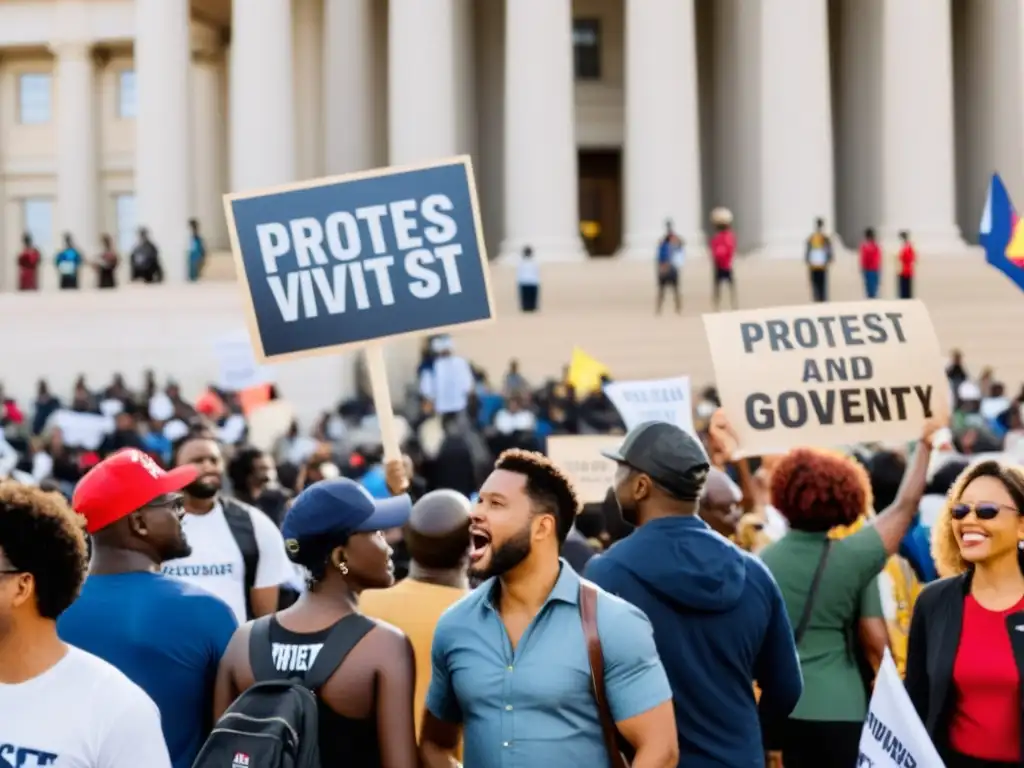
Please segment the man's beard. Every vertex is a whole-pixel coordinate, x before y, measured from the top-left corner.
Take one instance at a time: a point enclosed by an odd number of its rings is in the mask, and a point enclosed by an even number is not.
[[[167,551],[161,554],[161,559],[163,562],[180,559],[188,557],[192,554],[192,547],[186,538],[182,536],[174,542],[168,547]]]
[[[492,542],[491,547],[492,551],[489,564],[485,569],[476,568],[471,565],[469,571],[470,575],[481,581],[493,577],[500,577],[523,562],[528,557],[532,550],[531,535],[531,529],[529,525],[520,532],[496,548]]]
[[[194,498],[203,499],[210,499],[217,495],[220,489],[219,484],[213,483],[208,480],[201,479],[195,481],[187,486],[184,490],[185,494]]]
[[[635,504],[624,504],[621,499],[616,496],[616,501],[620,515],[624,522],[632,526],[636,527],[638,523],[638,519],[637,508]]]

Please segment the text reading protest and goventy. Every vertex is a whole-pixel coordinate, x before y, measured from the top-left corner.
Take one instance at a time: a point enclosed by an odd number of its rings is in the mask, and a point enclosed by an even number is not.
[[[743,452],[773,452],[800,445],[837,445],[868,441],[894,441],[914,439],[926,419],[948,413],[948,385],[943,374],[939,345],[925,306],[918,301],[874,301],[752,310],[704,316],[721,401],[738,434]]]
[[[315,352],[384,338],[492,319],[487,269],[471,167],[466,157],[422,168],[378,171],[318,181],[267,192],[230,195],[224,199],[240,274],[245,283],[262,359]]]

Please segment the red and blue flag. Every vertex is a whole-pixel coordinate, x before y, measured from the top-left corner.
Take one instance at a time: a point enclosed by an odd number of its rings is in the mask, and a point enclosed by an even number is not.
[[[1020,218],[1014,208],[1008,192],[999,174],[994,174],[991,180],[980,227],[980,243],[984,248],[987,262],[1002,272],[1024,292],[1024,219]]]

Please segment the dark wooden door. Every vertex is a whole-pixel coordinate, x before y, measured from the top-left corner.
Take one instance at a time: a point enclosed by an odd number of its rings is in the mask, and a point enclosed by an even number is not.
[[[579,153],[579,202],[580,230],[589,253],[593,256],[611,256],[620,248],[622,224],[621,155],[620,150],[584,150]]]

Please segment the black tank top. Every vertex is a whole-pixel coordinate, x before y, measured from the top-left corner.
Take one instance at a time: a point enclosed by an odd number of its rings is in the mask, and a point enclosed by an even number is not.
[[[322,766],[328,768],[344,765],[348,768],[380,768],[381,764],[376,713],[363,720],[350,719],[339,714],[318,698],[319,726],[319,747]],[[327,637],[337,624],[314,633],[297,633],[287,630],[278,623],[275,616],[269,626],[274,667],[284,675],[301,678],[311,666]],[[338,624],[355,617],[346,615]]]

